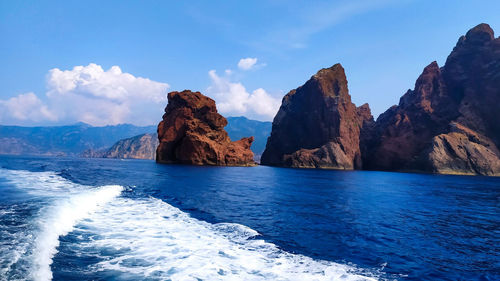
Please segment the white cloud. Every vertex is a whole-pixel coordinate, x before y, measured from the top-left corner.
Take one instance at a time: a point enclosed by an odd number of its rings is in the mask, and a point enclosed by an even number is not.
[[[138,125],[149,125],[156,124],[161,118],[163,110],[167,103],[167,92],[169,85],[123,72],[118,66],[114,66],[107,70],[96,64],[90,64],[86,66],[76,66],[71,70],[51,69],[47,75],[47,94],[38,96],[31,92],[16,96],[6,100],[0,100],[0,123],[18,125],[51,124],[66,124],[80,121],[97,126],[130,123]],[[272,120],[280,105],[280,100],[274,97],[261,88],[248,92],[240,82],[234,82],[229,79],[232,75],[232,71],[228,69],[223,77],[218,76],[214,69],[210,71],[211,84],[205,93],[216,100],[218,111],[227,116],[238,116],[243,115],[253,119],[262,120]]]
[[[87,66],[76,66],[71,70],[62,71],[57,68],[50,70],[48,75],[47,82],[49,89],[47,95],[50,97],[63,96],[72,93],[84,96],[122,102],[132,99],[138,99],[156,102],[164,101],[166,97],[165,91],[170,86],[165,83],[156,82],[149,79],[134,76],[128,73],[123,73],[119,66],[113,66],[105,72],[102,67],[92,63]]]
[[[64,119],[85,122],[94,125],[101,125],[125,123],[144,124],[156,124],[167,101],[166,96],[169,84],[157,82],[146,78],[136,77],[128,73],[123,73],[119,66],[113,66],[105,72],[101,66],[92,63],[87,66],[77,66],[70,70],[63,71],[57,68],[50,70],[47,79],[48,90],[47,95],[51,104]]]
[[[56,121],[57,119],[56,115],[48,109],[48,107],[42,103],[42,102],[34,93],[30,92],[24,94],[20,94],[7,100],[0,100],[0,121],[3,123],[14,123],[18,120],[24,121],[35,120],[45,120]]]
[[[249,70],[253,68],[256,64],[257,62],[257,58],[243,58],[239,60],[238,64],[238,68],[242,70]]]
[[[49,71],[47,77],[47,90],[45,103],[32,93],[21,95],[5,101],[0,101],[0,106],[8,108],[8,113],[1,117],[0,121],[4,123],[7,121],[13,123],[17,120],[22,121],[17,123],[25,124],[29,121],[36,123],[41,123],[45,121],[58,121],[65,123],[80,121],[95,125],[104,125],[124,123],[131,123],[139,125],[147,125],[156,124],[160,119],[167,100],[166,96],[169,85],[144,78],[134,76],[128,73],[123,73],[119,66],[114,66],[105,71],[101,66],[92,63],[87,66],[76,66],[71,70],[62,70],[55,68]]]
[[[211,86],[207,89],[206,94],[211,97],[216,101],[219,112],[224,115],[229,116],[236,116],[243,115],[249,118],[266,121],[272,120],[272,119],[278,110],[280,105],[280,100],[275,98],[267,93],[264,89],[260,88],[255,90],[250,94],[240,82],[232,82],[226,77],[219,77],[214,69],[208,72],[212,82]]]

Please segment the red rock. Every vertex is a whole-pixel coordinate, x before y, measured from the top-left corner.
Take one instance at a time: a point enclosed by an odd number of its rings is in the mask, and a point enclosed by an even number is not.
[[[331,67],[321,70],[302,86],[289,92],[283,99],[282,104],[273,122],[272,131],[261,159],[261,164],[279,166],[313,168],[352,169],[361,166],[359,135],[364,122],[372,119],[368,105],[365,105],[358,110],[352,102],[348,90],[344,69],[339,63]]]
[[[186,90],[181,92],[172,92],[168,94],[168,102],[163,119],[158,126],[158,137],[160,142],[156,151],[156,161],[160,163],[178,163],[198,165],[234,165],[243,166],[254,165],[253,156],[250,146],[253,141],[253,137],[245,138],[232,143],[224,128],[227,124],[227,120],[217,112],[216,106],[214,101],[198,92],[193,92]]]
[[[442,94],[445,88],[440,69],[435,61],[425,68],[415,85],[415,89],[409,91],[401,97],[399,105],[388,110],[378,118],[371,136],[371,142],[363,153],[364,167],[370,169],[385,170],[414,169],[413,164],[417,157],[430,143],[432,137],[442,132],[453,117],[448,114],[440,114],[440,111],[444,111],[452,102]],[[441,102],[440,97],[446,102]]]
[[[261,160],[262,164],[306,168],[318,168],[392,170],[404,170],[440,173],[493,175],[500,175],[500,109],[498,105],[500,101],[500,38],[495,39],[493,31],[487,24],[480,24],[461,37],[442,69],[435,61],[425,68],[415,84],[415,88],[402,96],[398,105],[390,108],[374,122],[367,104],[356,108],[351,101],[343,68],[338,64],[330,68],[321,70],[302,86],[289,92],[284,98],[280,109],[273,122],[272,132]]]
[[[427,66],[416,82],[414,90],[410,90],[401,98],[398,106],[392,107],[378,118],[363,152],[364,168],[382,170],[414,170],[430,172],[491,175],[500,175],[500,156],[498,149],[500,142],[500,111],[498,105],[500,98],[500,38],[495,39],[493,31],[487,24],[480,24],[472,29],[459,39],[456,46],[448,58],[445,65],[440,69],[435,61]]]

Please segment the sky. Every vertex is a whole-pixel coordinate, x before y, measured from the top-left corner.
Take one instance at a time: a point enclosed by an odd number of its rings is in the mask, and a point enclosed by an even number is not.
[[[410,0],[291,1],[287,0],[244,1],[0,1],[0,124],[29,126],[69,124],[83,122],[98,126],[128,123],[139,125],[156,125],[160,120],[167,102],[167,92],[188,89],[201,92],[216,101],[219,112],[225,116],[242,116],[263,121],[272,121],[286,93],[300,86],[319,70],[340,63],[345,67],[351,97],[356,106],[368,102],[375,118],[391,106],[398,103],[400,96],[413,87],[424,67],[433,61],[442,66],[460,36],[479,23],[487,23],[500,34],[500,1]]]

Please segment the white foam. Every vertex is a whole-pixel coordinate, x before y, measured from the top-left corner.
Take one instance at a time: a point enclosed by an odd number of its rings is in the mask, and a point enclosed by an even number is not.
[[[281,250],[273,244],[258,238],[258,232],[245,226],[231,223],[213,224],[196,219],[176,208],[158,199],[152,198],[133,199],[119,196],[123,188],[119,186],[106,186],[95,188],[75,184],[51,172],[37,173],[21,171],[11,171],[7,176],[15,185],[29,193],[44,199],[48,206],[41,209],[36,217],[31,250],[19,250],[22,254],[31,253],[31,276],[27,279],[48,280],[52,279],[51,264],[60,242],[60,237],[71,233],[71,248],[83,255],[96,255],[101,261],[91,267],[81,270],[107,271],[118,279],[139,280],[145,279],[152,280],[304,280],[375,280],[377,276],[360,270],[354,266],[313,259],[302,255],[291,254]]]
[[[373,280],[377,278],[362,276],[356,267],[331,262],[314,260],[308,257],[284,252],[272,244],[259,239],[248,239],[259,235],[256,231],[245,226],[231,223],[213,224],[198,220],[162,201],[154,198],[142,199],[117,198],[100,211],[96,212],[80,224],[82,232],[98,232],[90,241],[79,243],[81,251],[85,252],[96,248],[105,250],[107,254],[100,257],[104,260],[95,266],[95,270],[119,272],[126,274],[125,278],[163,280],[284,280]]]
[[[10,171],[1,169],[2,176],[18,188],[36,196],[38,200],[44,199],[45,207],[41,208],[34,222],[36,233],[15,233],[18,238],[14,241],[24,246],[12,253],[15,262],[27,252],[28,244],[32,244],[30,270],[32,279],[43,281],[52,279],[52,273],[51,268],[52,260],[57,251],[59,244],[59,237],[66,235],[73,230],[74,226],[80,221],[101,208],[108,202],[120,195],[123,187],[115,185],[105,186],[94,188],[84,186],[73,183],[51,172],[41,172],[37,173],[25,171]],[[34,243],[20,243],[25,235],[34,236]],[[15,263],[11,262],[4,270],[5,271]]]
[[[52,206],[42,211],[43,215],[39,218],[38,223],[40,231],[36,238],[35,243],[34,267],[33,278],[36,280],[52,280],[52,275],[51,266],[53,257],[57,252],[57,248],[59,245],[59,237],[66,235],[73,230],[73,227],[80,221],[101,208],[108,202],[120,195],[123,187],[115,185],[113,186],[105,186],[79,194],[71,196],[67,198],[57,202]]]
[[[10,274],[13,266],[17,263],[22,260],[25,256],[31,244],[33,238],[26,225],[21,223],[15,226],[9,223],[5,224],[0,223],[0,280],[21,280],[21,276],[27,275],[27,270],[20,270],[14,274]],[[7,210],[3,210],[2,215],[0,218],[2,222],[14,220],[16,210],[11,208]]]

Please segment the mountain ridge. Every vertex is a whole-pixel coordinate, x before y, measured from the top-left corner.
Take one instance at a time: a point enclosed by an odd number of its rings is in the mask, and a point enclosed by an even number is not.
[[[18,155],[22,154],[41,155],[75,156],[88,149],[101,149],[109,147],[119,140],[125,138],[148,132],[154,131],[155,126],[147,126],[141,127],[129,124],[112,125],[100,127],[95,127],[82,123],[62,126],[37,126],[33,127],[13,126],[8,126],[0,125],[0,154],[9,154]]]

